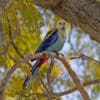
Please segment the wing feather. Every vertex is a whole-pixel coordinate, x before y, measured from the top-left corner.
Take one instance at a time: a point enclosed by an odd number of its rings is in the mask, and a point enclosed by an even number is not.
[[[46,48],[55,43],[58,37],[58,33],[57,29],[52,29],[54,30],[49,31],[46,35],[43,41],[38,48],[35,53],[45,51],[46,49]]]

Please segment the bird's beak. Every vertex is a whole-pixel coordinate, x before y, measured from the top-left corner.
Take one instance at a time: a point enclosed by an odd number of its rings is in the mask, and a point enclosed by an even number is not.
[[[62,27],[62,30],[65,30],[65,27]]]

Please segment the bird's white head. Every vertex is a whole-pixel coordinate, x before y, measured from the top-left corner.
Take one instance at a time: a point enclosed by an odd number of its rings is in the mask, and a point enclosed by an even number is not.
[[[59,33],[62,33],[60,34],[62,37],[66,37],[66,21],[62,19],[63,20],[58,21],[56,27],[57,28]]]

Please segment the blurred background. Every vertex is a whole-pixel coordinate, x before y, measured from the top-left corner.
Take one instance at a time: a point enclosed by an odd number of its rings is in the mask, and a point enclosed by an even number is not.
[[[61,19],[60,17],[56,15],[51,11],[35,6],[31,0],[11,0],[10,4],[0,17],[1,22],[0,23],[2,26],[2,33],[0,37],[0,81],[3,79],[9,69],[18,61],[29,55],[33,54],[43,39],[46,34],[50,29],[54,28],[57,21]],[[73,70],[74,70],[81,82],[86,82],[97,79],[100,79],[100,44],[90,39],[90,36],[86,34],[83,30],[78,27],[67,22],[67,33],[68,35],[66,39],[66,42],[61,52],[62,53],[63,53],[66,58],[69,59],[69,64],[70,63]],[[31,93],[37,94],[38,93],[40,94],[44,92],[44,86],[43,88],[40,78],[39,80],[40,77],[46,86],[47,84],[47,73],[50,62],[48,60],[48,63],[45,63],[41,68],[38,75],[32,81],[27,89],[22,89],[22,85],[31,68],[27,63],[20,66],[18,66],[17,70],[13,73],[8,82],[4,92],[4,100],[48,100],[48,98],[44,96],[31,95],[27,96],[23,95],[22,94],[27,94],[27,95]],[[60,61],[56,60],[55,59],[55,63],[53,69],[51,73],[51,78],[52,80],[51,85],[53,89],[53,92],[58,93],[66,91],[74,87],[75,85],[73,81],[65,69],[63,65]],[[93,84],[95,85],[90,85],[85,88],[89,95],[91,99],[92,100],[100,100],[100,84]],[[62,96],[58,96],[57,100],[82,100],[82,98],[79,92],[77,91]],[[83,54],[83,57],[75,59],[70,59],[70,58],[74,57],[78,57],[81,54]]]

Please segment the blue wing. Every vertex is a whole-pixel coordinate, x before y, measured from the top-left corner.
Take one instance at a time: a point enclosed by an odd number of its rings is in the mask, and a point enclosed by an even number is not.
[[[58,38],[58,30],[56,29],[54,30],[52,30],[48,32],[44,39],[44,40],[38,48],[35,53],[45,51],[46,49],[46,48],[55,43]]]

